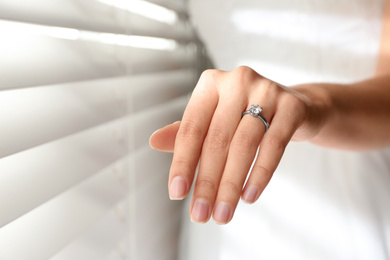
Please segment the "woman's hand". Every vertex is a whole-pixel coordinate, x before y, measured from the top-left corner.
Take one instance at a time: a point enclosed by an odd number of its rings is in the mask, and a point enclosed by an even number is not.
[[[174,152],[169,179],[169,192],[171,199],[182,199],[186,197],[194,180],[196,169],[199,161],[199,169],[194,188],[190,212],[191,219],[196,222],[207,222],[212,215],[216,222],[222,224],[227,223],[231,220],[240,197],[247,203],[252,203],[256,201],[270,180],[281,159],[287,145],[292,138],[299,140],[308,140],[317,134],[325,120],[326,103],[314,101],[317,94],[312,94],[304,88],[299,89],[287,88],[261,76],[248,67],[240,67],[231,72],[208,70],[203,73],[191,97],[183,116],[182,121],[167,126],[154,133],[150,140],[151,147],[163,151]],[[248,115],[241,117],[243,112],[249,109],[252,104],[259,105],[263,108],[261,115],[271,124],[269,129],[265,135],[265,124],[258,118]],[[247,182],[243,188],[246,178],[260,144],[259,152]]]

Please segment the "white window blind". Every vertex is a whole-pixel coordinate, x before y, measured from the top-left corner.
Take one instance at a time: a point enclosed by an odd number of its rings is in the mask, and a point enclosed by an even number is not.
[[[0,0],[0,255],[0,260],[49,259],[175,259],[180,205],[169,202],[166,190],[170,157],[151,150],[148,145],[148,138],[155,129],[179,119],[197,77],[198,51],[186,18],[186,0],[155,0],[151,1],[129,0]]]

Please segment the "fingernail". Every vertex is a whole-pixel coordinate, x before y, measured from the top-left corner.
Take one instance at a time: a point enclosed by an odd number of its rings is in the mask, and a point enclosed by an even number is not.
[[[171,183],[169,192],[171,201],[172,200],[179,200],[184,198],[186,194],[187,186],[187,184],[184,178],[180,176],[175,176],[177,177],[174,177]]]
[[[259,190],[254,186],[251,185],[251,186],[246,187],[244,191],[243,197],[242,197],[245,202],[250,203],[254,203],[258,195]]]
[[[159,129],[157,130],[150,135],[149,140],[149,146],[154,149],[156,148],[154,146],[153,148],[151,141],[154,135],[162,129]]]
[[[191,220],[194,222],[200,223],[208,221],[210,210],[209,204],[203,199],[196,199],[195,203],[194,203],[191,215]]]
[[[162,129],[158,129],[154,131],[151,135],[152,136],[161,130]]]
[[[213,219],[214,217],[215,222],[217,222],[219,224],[223,224],[227,223],[230,219],[231,214],[231,210],[229,205],[225,203],[222,202],[218,204],[214,212]]]

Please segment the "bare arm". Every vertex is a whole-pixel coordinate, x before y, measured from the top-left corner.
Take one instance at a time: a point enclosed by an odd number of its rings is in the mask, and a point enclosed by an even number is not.
[[[294,88],[308,96],[311,104],[320,108],[318,112],[311,113],[311,117],[320,117],[322,121],[322,126],[318,133],[311,138],[309,136],[309,141],[318,145],[340,149],[366,149],[379,148],[390,145],[390,75],[379,76],[362,82],[349,85],[319,84],[303,85]],[[305,133],[302,133],[298,130],[295,137],[296,140],[304,139]],[[313,118],[309,121],[317,120]]]
[[[323,108],[323,113],[326,113],[322,117],[324,121],[323,127],[317,135],[309,141],[322,146],[343,149],[365,149],[378,148],[390,145],[390,0],[387,0],[383,15],[382,28],[382,36],[381,40],[376,73],[375,77],[364,81],[349,85],[317,84],[305,85],[296,87],[297,90],[306,93],[313,102]],[[296,139],[302,138],[297,132]]]

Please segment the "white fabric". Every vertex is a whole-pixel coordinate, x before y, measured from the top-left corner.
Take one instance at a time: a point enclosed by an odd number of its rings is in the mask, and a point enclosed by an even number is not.
[[[255,68],[262,74],[287,85],[296,83],[328,80],[344,82],[364,78],[372,74],[375,66],[381,28],[381,19],[384,0],[367,1],[363,0],[346,0],[342,1],[330,0],[263,0],[259,1],[245,0],[192,0],[190,4],[190,11],[196,27],[218,69],[232,70],[240,65],[247,65]]]
[[[183,216],[184,230],[182,235],[181,260],[200,259],[204,260],[255,259],[344,259],[390,259],[390,149],[365,152],[350,152],[331,150],[304,143],[290,143],[276,173],[258,202],[252,206],[240,202],[232,222],[224,226],[218,226],[211,221],[205,225],[190,223],[187,211]],[[286,85],[308,82],[352,82],[374,75],[378,52],[384,1],[346,0],[277,0],[192,0],[190,4],[190,11],[195,25],[217,69],[231,70],[240,65],[249,65],[265,76]]]

